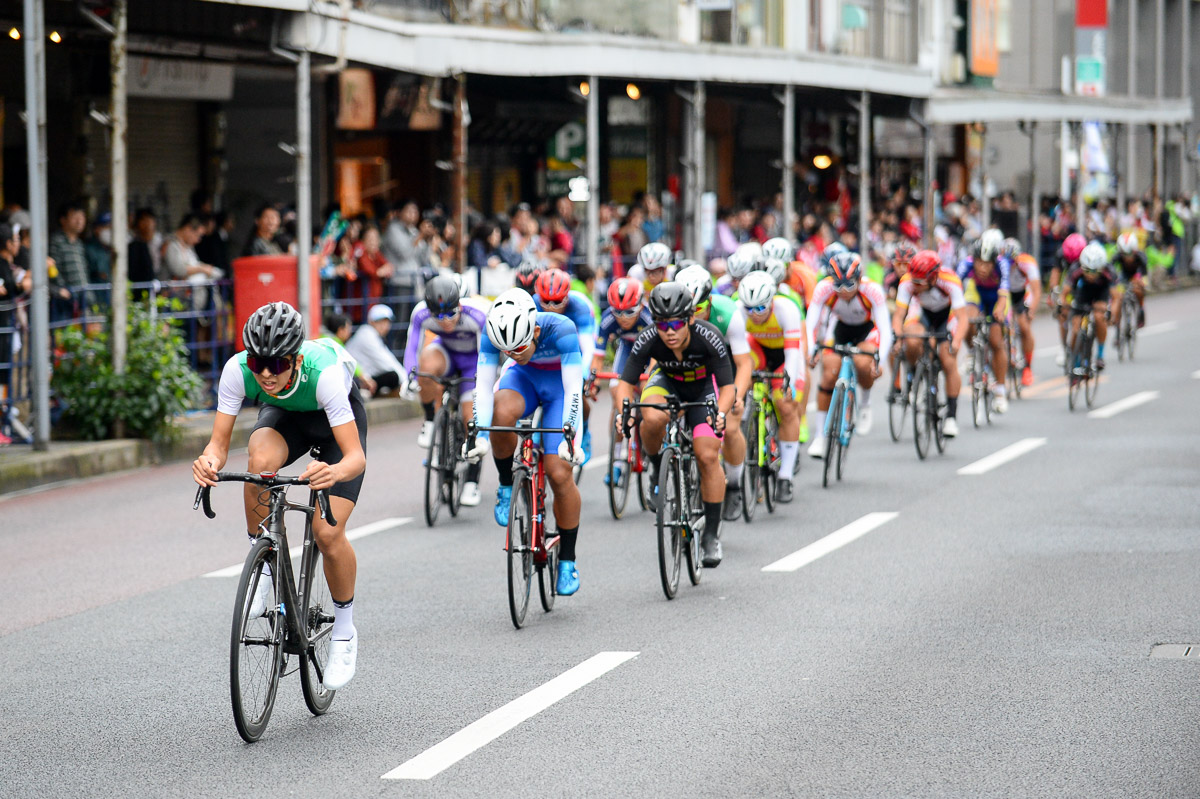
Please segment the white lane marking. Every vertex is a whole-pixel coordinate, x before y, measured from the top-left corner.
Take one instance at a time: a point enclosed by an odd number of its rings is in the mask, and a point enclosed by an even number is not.
[[[1033,354],[1034,358],[1039,358],[1063,352],[1063,348],[1061,344],[1058,344],[1045,346],[1035,349]]]
[[[1177,329],[1180,324],[1176,321],[1168,321],[1160,323],[1146,326],[1137,332],[1138,337],[1151,336],[1159,334],[1171,332]]]
[[[899,512],[872,512],[791,554],[762,568],[762,572],[793,572],[853,541],[897,517]]]
[[[1200,370],[1196,370],[1198,371],[1193,372],[1191,376],[1193,380],[1194,379],[1200,379]]]
[[[638,652],[609,651],[599,653],[555,678],[479,719],[448,738],[385,774],[380,778],[388,780],[408,779],[415,780],[428,780],[535,715],[611,670],[637,656]]]
[[[1106,419],[1130,409],[1157,399],[1160,395],[1160,391],[1142,391],[1087,413],[1089,418]]]
[[[1040,437],[1023,439],[979,460],[957,470],[957,475],[982,475],[1046,444],[1048,439]]]
[[[609,455],[601,455],[593,458],[586,464],[582,467],[585,472],[608,464],[609,459]]]
[[[346,536],[349,541],[357,540],[376,533],[406,524],[412,521],[414,517],[391,517],[369,523],[354,529],[347,531]],[[208,578],[231,577],[240,576],[244,567],[244,562],[201,575]],[[302,552],[303,546],[299,545],[291,548],[289,554],[293,559],[298,557]]]

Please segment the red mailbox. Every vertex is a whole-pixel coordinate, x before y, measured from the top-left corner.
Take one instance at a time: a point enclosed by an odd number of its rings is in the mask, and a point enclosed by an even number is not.
[[[298,308],[298,273],[296,256],[285,255],[242,256],[233,261],[234,305],[236,324],[234,340],[237,350],[242,350],[241,330],[251,314],[263,305],[276,301],[284,301]],[[321,290],[319,270],[319,256],[312,255],[309,272],[313,313],[306,321],[310,339],[319,336]]]

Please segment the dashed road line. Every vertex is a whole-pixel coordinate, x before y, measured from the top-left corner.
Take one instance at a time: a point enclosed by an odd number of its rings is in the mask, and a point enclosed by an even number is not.
[[[407,524],[412,521],[412,517],[390,517],[367,524],[347,531],[346,538],[351,541],[357,540],[382,531]],[[244,567],[244,562],[221,569],[202,575],[208,578],[235,577],[240,575]],[[303,545],[291,547],[289,554],[293,559],[299,557],[303,550]]]
[[[1142,391],[1089,412],[1087,417],[1091,418],[1106,419],[1133,408],[1157,399],[1160,395],[1160,391]]]
[[[1040,447],[1047,443],[1047,439],[1043,437],[1035,437],[1023,439],[996,452],[957,470],[957,475],[982,475]]]
[[[557,702],[620,665],[637,656],[639,652],[609,651],[598,654],[478,720],[382,776],[386,780],[428,780]]]
[[[762,568],[762,572],[793,572],[846,545],[897,517],[899,512],[872,512],[791,554]]]

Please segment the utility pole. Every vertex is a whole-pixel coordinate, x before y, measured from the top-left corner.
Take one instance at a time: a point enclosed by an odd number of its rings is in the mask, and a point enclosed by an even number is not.
[[[45,105],[45,61],[44,0],[23,0],[23,6],[26,38],[24,44],[27,154],[30,214],[32,219],[31,268],[33,275],[33,289],[31,309],[31,353],[35,423],[33,448],[40,451],[47,450],[50,438],[49,411],[49,386],[50,342],[48,322],[48,278],[47,251],[48,243],[46,110]]]
[[[128,228],[127,170],[126,163],[127,128],[127,0],[115,0],[112,7],[113,36],[110,47],[112,79],[110,116],[112,125],[111,166],[112,205],[111,209],[113,261],[111,275],[112,289],[111,293],[112,325],[110,336],[114,374],[118,376],[125,374],[128,336]],[[114,432],[118,438],[124,437],[124,418],[118,415]]]

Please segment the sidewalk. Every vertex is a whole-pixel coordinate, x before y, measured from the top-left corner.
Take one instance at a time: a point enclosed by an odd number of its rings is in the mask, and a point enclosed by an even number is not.
[[[0,447],[0,495],[84,477],[89,477],[161,463],[194,459],[207,444],[211,434],[214,412],[202,412],[187,416],[183,421],[183,434],[177,441],[161,446],[139,439],[122,439],[96,442],[80,441],[52,441],[47,452],[36,452],[27,446]],[[419,403],[390,398],[369,400],[366,406],[369,427],[422,416]],[[257,409],[243,409],[235,425],[230,449],[245,448],[257,415]]]

